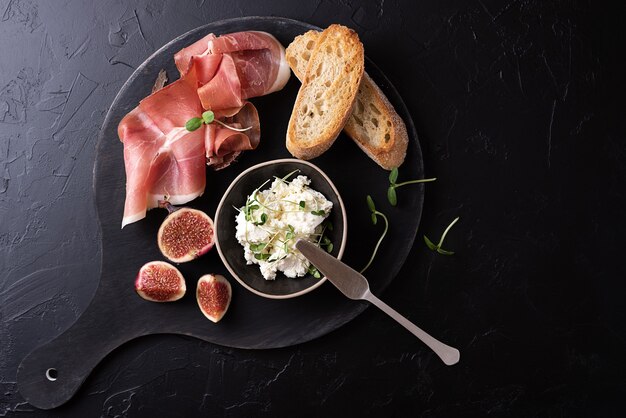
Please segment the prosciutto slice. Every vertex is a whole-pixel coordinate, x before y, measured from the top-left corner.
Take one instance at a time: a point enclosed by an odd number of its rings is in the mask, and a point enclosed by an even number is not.
[[[203,112],[194,87],[185,80],[179,80],[142,100],[136,108],[123,118],[118,127],[119,138],[124,144],[124,155],[127,180],[126,187],[126,197],[122,227],[145,217],[147,210],[158,206],[158,200],[166,199],[173,204],[183,204],[199,196],[204,192],[206,177],[204,130],[189,132],[184,127],[185,121]]]
[[[291,73],[285,58],[285,50],[278,40],[270,33],[255,31],[234,33],[207,40],[210,54],[231,53],[235,62],[238,74],[242,84],[242,94],[244,98],[256,97],[274,92],[282,89],[288,80]]]
[[[213,39],[215,39],[215,34],[208,34],[208,35],[196,42],[187,47],[184,48],[175,54],[174,57],[175,64],[179,72],[181,77],[184,77],[187,73],[189,69],[191,62],[192,57],[197,56],[206,55],[208,48],[208,42]]]
[[[213,77],[205,84],[198,89],[198,95],[204,108],[213,110],[218,109],[241,107],[245,98],[242,94],[242,87],[233,58],[228,54],[222,54],[219,67]]]
[[[183,76],[194,68],[200,81],[198,90],[198,94],[204,108],[213,110],[225,107],[240,107],[246,99],[265,95],[282,89],[287,82],[291,73],[285,58],[285,50],[278,40],[269,33],[252,31],[250,32],[238,32],[217,37],[208,35],[177,54],[176,66]],[[219,60],[219,67],[208,66],[201,68],[203,58],[208,56],[213,57],[212,65]]]
[[[119,138],[123,142],[126,174],[126,198],[122,227],[145,217],[147,210],[158,206],[158,201],[166,199],[173,204],[183,204],[203,194],[206,182],[206,165],[218,170],[229,165],[242,151],[255,149],[261,140],[258,114],[253,104],[245,100],[279,90],[287,83],[290,73],[283,46],[271,35],[263,32],[240,32],[216,37],[210,34],[175,54],[174,61],[180,73],[180,79],[143,99],[136,108],[123,118],[118,127]],[[189,119],[200,116],[207,109],[213,110],[217,119],[235,128],[251,128],[242,133],[215,123],[204,125],[190,133],[184,126]]]

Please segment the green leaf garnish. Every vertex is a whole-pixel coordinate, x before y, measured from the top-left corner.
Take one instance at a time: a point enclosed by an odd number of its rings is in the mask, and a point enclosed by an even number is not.
[[[190,119],[186,122],[185,127],[188,131],[192,132],[196,130],[201,126],[203,122],[201,118],[197,117],[195,117]]]
[[[430,240],[425,234],[423,237],[426,244],[429,249],[435,251],[437,248],[437,246],[431,241]]]
[[[325,216],[326,214],[327,213],[323,210],[317,210],[309,212],[314,215],[321,216]]]
[[[320,273],[320,272],[312,263],[307,270],[307,272],[317,279],[321,278],[322,276]]]
[[[388,188],[388,192],[387,194],[388,200],[392,206],[396,206],[397,204],[397,197],[395,187],[391,186]]]
[[[367,195],[366,199],[369,210],[373,213],[377,212],[376,211],[375,205],[373,200],[370,195]]]
[[[311,264],[308,268],[307,272],[312,275],[316,278],[318,279],[321,278],[321,275],[318,269],[312,265]]]
[[[436,245],[429,239],[424,235],[424,240],[426,244],[429,249],[443,255],[452,255],[455,253],[452,251],[444,250],[442,247],[445,238],[447,234],[452,227],[452,226],[461,218],[457,217],[450,223],[444,231],[437,245]]]
[[[208,110],[202,113],[202,118],[205,124],[209,124],[213,122],[215,118],[214,112],[210,110]]]
[[[190,119],[186,122],[185,127],[188,131],[194,131],[198,129],[203,124],[210,124],[214,122],[219,124],[226,128],[239,132],[244,132],[249,130],[253,128],[253,125],[245,128],[239,128],[231,126],[223,122],[218,119],[215,119],[215,115],[213,111],[208,110],[202,113],[201,117],[195,117]]]
[[[251,205],[251,200],[247,200],[245,208],[244,206],[244,212],[246,221],[250,221],[251,220],[252,212],[258,209],[259,209],[259,205],[255,204]]]
[[[389,187],[387,192],[387,196],[389,203],[393,206],[397,206],[397,199],[396,188],[411,184],[423,183],[427,182],[431,182],[436,180],[436,178],[423,179],[411,180],[400,183],[397,183],[399,172],[398,167],[391,170],[389,177]]]
[[[326,251],[329,253],[332,253],[334,247],[331,241],[326,247]]]
[[[376,225],[377,223],[377,217],[375,212],[371,214],[371,220],[373,225]]]
[[[251,244],[250,243],[250,247],[251,251],[256,252],[262,251],[265,247],[266,247],[267,243],[263,243]]]
[[[258,260],[267,260],[270,258],[270,254],[266,253],[257,253],[253,256]]]
[[[436,250],[439,254],[446,255],[453,255],[454,253],[453,251],[449,251],[439,248]]]
[[[389,181],[391,184],[395,184],[397,180],[398,176],[398,168],[396,167],[392,169],[389,175]]]
[[[252,223],[256,226],[264,225],[266,223],[267,219],[267,215],[264,213],[262,213],[260,217],[260,221]]]
[[[304,209],[306,204],[305,201],[300,201],[299,204],[300,208]]]

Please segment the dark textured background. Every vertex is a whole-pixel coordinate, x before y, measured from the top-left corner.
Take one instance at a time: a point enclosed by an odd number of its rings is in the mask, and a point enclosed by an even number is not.
[[[624,209],[626,178],[626,149],[623,92],[626,10],[588,1],[314,1],[298,4],[288,1],[54,1],[0,0],[0,337],[0,416],[293,416],[365,414],[376,416],[621,416],[623,410],[626,342]],[[100,245],[91,188],[96,139],[108,106],[128,75],[155,49],[183,32],[210,21],[246,15],[280,15],[323,26],[337,21],[357,29],[369,55],[397,87],[412,113],[421,139],[427,173],[440,179],[428,189],[420,232],[435,238],[454,216],[462,217],[446,242],[457,254],[451,257],[433,256],[419,240],[402,272],[382,296],[394,308],[462,351],[460,365],[445,368],[423,345],[380,312],[370,309],[346,326],[313,342],[285,349],[258,351],[233,350],[178,336],[149,336],[122,347],[102,363],[71,402],[53,411],[36,411],[21,399],[15,384],[16,367],[27,352],[67,328],[86,307],[98,284]]]

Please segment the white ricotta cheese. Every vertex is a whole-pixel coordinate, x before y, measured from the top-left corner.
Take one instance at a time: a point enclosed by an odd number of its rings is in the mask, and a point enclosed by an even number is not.
[[[258,264],[262,274],[266,280],[274,280],[278,271],[291,278],[305,276],[311,264],[294,246],[298,239],[305,239],[318,244],[324,231],[323,223],[332,209],[333,204],[320,193],[310,188],[310,181],[305,175],[300,175],[289,181],[277,177],[265,191],[257,189],[247,198],[246,205],[240,209],[236,219],[236,238],[244,249],[244,256],[248,264]]]

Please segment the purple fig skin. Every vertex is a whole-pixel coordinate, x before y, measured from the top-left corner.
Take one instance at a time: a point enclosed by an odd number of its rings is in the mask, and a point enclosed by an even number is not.
[[[146,300],[154,302],[170,302],[175,301],[183,297],[186,292],[186,286],[184,278],[178,269],[170,264],[162,261],[152,261],[141,267],[135,281],[135,289],[139,296]]]
[[[175,263],[182,263],[190,261],[205,254],[213,248],[214,244],[214,227],[212,219],[205,213],[196,209],[186,208],[181,208],[175,209],[170,204],[167,208],[170,213],[166,218],[159,229],[157,237],[158,246],[164,256],[169,260]]]
[[[215,323],[219,322],[223,317],[227,311],[231,301],[232,295],[232,289],[230,284],[227,279],[220,275],[207,274],[201,277],[198,281],[196,292],[196,299],[202,313],[210,320]]]

